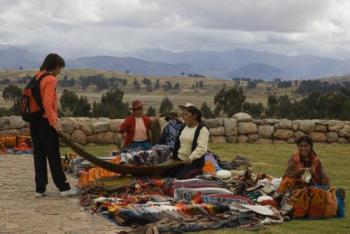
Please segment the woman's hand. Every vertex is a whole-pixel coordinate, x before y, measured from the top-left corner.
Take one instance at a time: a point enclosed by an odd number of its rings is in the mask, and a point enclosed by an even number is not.
[[[192,162],[193,161],[189,158],[186,158],[186,160],[184,160],[185,164],[191,164]]]

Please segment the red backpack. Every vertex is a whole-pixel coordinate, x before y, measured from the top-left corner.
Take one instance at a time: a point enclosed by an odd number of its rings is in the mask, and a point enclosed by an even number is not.
[[[21,111],[22,119],[27,122],[32,122],[43,116],[44,112],[40,90],[40,83],[42,79],[48,75],[50,75],[50,73],[45,72],[38,77],[40,78],[33,77],[32,79],[27,85],[24,89],[22,94],[21,101]]]

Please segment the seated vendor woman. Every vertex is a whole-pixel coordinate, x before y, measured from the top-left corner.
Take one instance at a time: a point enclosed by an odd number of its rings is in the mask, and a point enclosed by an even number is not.
[[[308,185],[315,185],[327,187],[329,184],[329,180],[323,169],[322,165],[319,158],[313,149],[313,140],[308,136],[301,136],[297,141],[298,151],[289,159],[287,168],[284,174],[280,189],[285,190],[287,188],[283,186],[287,180],[288,182],[288,189],[292,189],[291,186],[296,186],[296,183],[302,182]]]
[[[208,148],[209,134],[209,130],[202,124],[201,117],[201,111],[196,107],[192,104],[188,103],[183,106],[179,106],[183,111],[182,115],[185,125],[180,131],[179,135],[176,141],[173,155],[175,159],[184,161],[184,165],[171,170],[166,175],[180,179],[186,179],[195,177],[197,175],[202,174],[202,167],[204,166],[205,160],[204,154],[207,152]]]
[[[132,108],[133,114],[127,117],[124,121],[119,127],[118,132],[123,134],[124,140],[124,149],[136,149],[147,150],[151,148],[150,137],[150,119],[143,114],[143,108],[144,104],[139,100],[132,101]]]
[[[337,201],[338,193],[336,196],[336,192],[333,187],[329,187],[329,179],[325,173],[320,160],[313,148],[313,140],[308,136],[302,136],[297,141],[298,151],[289,159],[287,168],[285,172],[281,183],[277,191],[281,195],[287,198],[286,202],[293,206],[291,215],[296,218],[300,218],[304,217],[315,218],[331,217],[337,215],[337,209],[341,208],[336,206],[341,202]]]

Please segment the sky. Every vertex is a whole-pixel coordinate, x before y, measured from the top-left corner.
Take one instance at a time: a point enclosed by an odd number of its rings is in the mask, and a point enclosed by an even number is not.
[[[204,50],[229,50],[239,48],[258,50],[290,55],[308,54],[325,57],[346,59],[350,59],[350,1],[346,0],[169,0],[32,0],[0,0],[0,45],[13,45],[37,51],[54,51],[70,57],[98,55],[122,55],[147,49],[161,49],[173,51]]]

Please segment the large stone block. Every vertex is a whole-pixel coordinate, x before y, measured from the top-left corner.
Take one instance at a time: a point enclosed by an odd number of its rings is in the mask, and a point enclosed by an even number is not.
[[[315,122],[312,120],[302,120],[300,121],[299,130],[304,132],[309,133],[313,132],[315,129]]]
[[[92,125],[92,129],[94,134],[108,131],[110,127],[109,122],[105,122],[97,121],[98,122],[93,122]]]
[[[224,118],[224,124],[225,132],[226,136],[233,136],[237,135],[238,131],[237,126],[237,119],[231,118]]]
[[[299,130],[300,122],[300,120],[294,120],[292,123],[292,127],[294,131],[295,131]]]
[[[25,121],[23,121],[21,117],[17,116],[11,116],[10,121],[10,129],[17,129],[24,128],[26,124]]]
[[[315,127],[315,131],[320,132],[327,132],[327,126],[325,125],[321,125],[318,123],[316,123]]]
[[[0,120],[0,130],[5,130],[10,129],[10,121],[9,117],[1,117]]]
[[[226,142],[226,137],[224,136],[212,136],[210,137],[211,143],[216,144],[225,144]]]
[[[265,119],[265,122],[263,123],[270,125],[274,125],[278,123],[280,121],[277,119]]]
[[[344,127],[344,122],[336,120],[329,120],[328,123],[328,127],[329,131],[336,132],[337,132]]]
[[[59,121],[60,128],[62,132],[69,135],[72,134],[75,128],[78,128],[79,124],[78,126],[77,123],[71,118],[61,118]]]
[[[278,130],[277,129],[273,135],[275,138],[283,140],[287,140],[289,138],[293,137],[294,135],[293,131],[289,130],[279,129]]]
[[[270,139],[260,138],[254,143],[259,144],[272,144],[272,140]]]
[[[298,139],[302,136],[306,135],[304,132],[298,131],[297,132],[296,131],[294,135],[296,140],[297,139]]]
[[[258,141],[258,137],[259,138],[257,134],[252,134],[248,135],[248,142],[250,143],[254,143],[257,139]]]
[[[115,132],[117,132],[118,128],[124,120],[122,119],[114,119],[109,122],[109,127],[110,131]],[[165,120],[164,121],[167,123]]]
[[[278,128],[281,129],[292,129],[292,121],[287,119],[281,119],[280,121],[279,119]]]
[[[226,136],[226,139],[227,143],[237,143],[238,141],[238,136]]]
[[[76,129],[76,131],[75,129],[71,136],[71,140],[78,143],[82,145],[86,145],[87,141],[85,133],[81,130],[80,129]]]
[[[337,142],[339,137],[337,132],[327,132],[326,134],[327,138],[327,142],[331,143],[336,142]]]
[[[237,122],[250,122],[252,121],[252,117],[248,114],[247,113],[239,112],[239,113],[234,114],[236,115],[231,116],[239,121]]]
[[[105,144],[114,144],[116,140],[116,134],[111,132],[102,132],[104,133],[100,133],[89,136],[87,136],[87,141],[88,143]]]
[[[85,122],[80,122],[79,125],[79,129],[83,131],[86,135],[91,135],[93,132],[92,126],[91,122],[87,122],[83,121]]]
[[[209,131],[211,136],[225,136],[225,128],[223,127],[218,127],[216,128],[210,128]]]
[[[274,131],[274,126],[268,125],[260,125],[262,126],[258,126],[258,135],[261,137],[266,138],[270,138],[272,135]]]
[[[239,137],[238,135],[238,143],[247,143],[248,141],[248,136],[244,135],[240,135]]]
[[[350,137],[350,127],[349,125],[345,125],[344,128],[343,127],[340,131],[339,129],[339,136],[342,137],[346,138]]]
[[[322,132],[312,132],[311,131],[310,136],[313,140],[313,141],[318,142],[327,142],[327,138],[326,133]]]
[[[205,120],[204,121],[205,125],[210,129],[211,128],[215,128],[219,125],[218,124],[216,119],[207,119]]]
[[[341,144],[347,144],[348,142],[346,138],[341,138],[341,136],[338,140],[338,143]]]
[[[296,138],[294,137],[292,137],[288,139],[287,142],[287,143],[291,144],[295,144],[296,142]]]
[[[252,122],[239,122],[238,126],[238,130],[239,134],[253,134],[257,133],[257,125]]]

